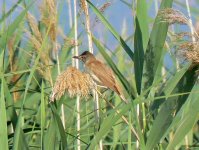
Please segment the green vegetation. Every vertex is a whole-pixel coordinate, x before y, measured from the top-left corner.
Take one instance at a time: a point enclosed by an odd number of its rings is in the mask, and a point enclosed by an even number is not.
[[[104,3],[102,7],[98,9],[93,1],[85,0],[76,1],[77,11],[74,10],[74,1],[52,0],[32,1],[18,0],[16,4],[14,2],[8,12],[4,10],[8,4],[6,0],[2,0],[2,7],[0,21],[0,121],[0,150],[14,149],[15,150],[38,149],[52,150],[59,149],[134,149],[149,150],[156,149],[160,150],[187,149],[199,148],[198,118],[199,114],[199,86],[197,82],[199,57],[198,32],[189,20],[179,11],[172,9],[174,5],[173,0],[162,0],[160,4],[160,14],[151,19],[149,8],[157,2],[150,0],[134,0],[130,3],[124,0],[117,1],[132,11],[132,17],[134,21],[134,33],[128,37],[119,34],[104,13],[112,5],[112,1]],[[125,96],[130,104],[123,103],[117,95],[109,90],[100,90],[103,95],[99,94],[99,108],[95,108],[97,103],[92,93],[86,97],[82,94],[79,101],[79,96],[69,97],[78,91],[72,91],[59,94],[60,99],[50,102],[54,97],[53,92],[57,76],[69,67],[77,65],[72,58],[77,52],[81,53],[83,49],[81,43],[85,42],[88,36],[95,47],[94,54],[102,56],[107,64],[113,71],[121,85]],[[110,35],[116,38],[117,44],[115,49],[109,50],[110,46],[101,41],[88,23],[95,24],[100,22]],[[73,21],[67,24],[60,24],[63,12]],[[188,9],[189,5],[176,1],[175,5]],[[198,12],[197,8],[192,8],[193,12]],[[69,83],[58,83],[70,86],[70,80]],[[70,10],[73,15],[78,14],[74,17],[70,16]],[[77,28],[84,29],[79,33]],[[180,27],[182,24],[189,28]],[[181,58],[187,59],[182,63]],[[69,30],[66,35],[66,26]],[[78,23],[76,28],[75,18]],[[89,6],[89,14],[86,13]],[[92,15],[96,19],[90,19]],[[83,72],[83,67],[79,69]],[[78,39],[75,39],[76,33]],[[63,7],[71,8],[71,10]],[[104,35],[104,39],[108,38]]]

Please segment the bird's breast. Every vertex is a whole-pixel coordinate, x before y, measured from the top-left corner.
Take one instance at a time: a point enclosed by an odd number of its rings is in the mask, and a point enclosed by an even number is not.
[[[87,71],[95,82],[100,83],[101,83],[100,79],[91,71],[89,71],[91,70]]]

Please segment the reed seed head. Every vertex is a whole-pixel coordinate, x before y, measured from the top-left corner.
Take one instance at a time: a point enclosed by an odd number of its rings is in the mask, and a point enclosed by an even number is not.
[[[199,19],[197,19],[195,26],[196,33],[199,35]]]
[[[185,51],[198,51],[199,49],[199,43],[198,42],[194,42],[190,41],[189,42],[185,42],[181,44],[178,46],[178,50]]]
[[[85,14],[86,14],[87,8],[86,0],[80,0],[80,6]]]
[[[183,13],[177,10],[170,8],[167,8],[160,10],[158,14],[160,18],[160,20],[164,22],[168,22],[170,25],[175,23],[180,24],[184,24],[188,25],[189,23],[188,19],[185,17]]]
[[[79,45],[79,42],[77,40],[67,37],[65,37],[64,40],[64,47],[74,47]]]
[[[186,42],[181,44],[181,45],[178,46],[178,49],[184,58],[190,61],[194,64],[199,64],[199,43],[197,42],[193,42],[189,41],[191,42]]]
[[[103,13],[104,13],[107,8],[111,5],[111,2],[107,2],[103,4],[99,9],[100,12]],[[100,20],[96,17],[95,20],[96,23]]]
[[[56,41],[57,31],[57,15],[56,0],[44,0],[42,7],[41,5],[41,10],[42,16],[41,20],[48,29],[49,27],[49,35],[52,41],[54,42]]]
[[[39,51],[41,48],[42,43],[37,39],[39,38],[37,38],[33,35],[27,30],[25,30],[25,31],[28,36],[28,38],[29,38],[31,43],[36,51]]]
[[[35,18],[32,14],[28,13],[27,15],[27,19],[33,34],[41,44],[42,40],[43,42],[42,36],[39,30],[38,25],[38,24]]]
[[[103,4],[99,9],[99,10],[102,14],[111,4],[111,2],[107,2]]]
[[[193,62],[191,63],[198,64],[199,64],[199,51],[187,51],[184,53],[184,57],[189,60]]]
[[[183,56],[188,60],[192,61],[193,64],[199,64],[199,43],[197,42],[194,43],[192,42],[188,43],[185,43],[185,44],[181,46],[184,51],[183,52]]]
[[[69,68],[57,77],[52,93],[51,97],[51,101],[53,101],[56,99],[60,99],[63,94],[64,96],[64,93],[68,93],[70,97],[76,96],[87,97],[90,93],[90,92],[93,88],[94,87],[94,83],[92,79],[89,74],[85,73],[84,73],[80,71],[74,67],[69,67]]]
[[[174,35],[174,36],[176,40],[180,40],[184,38],[184,37],[191,38],[192,34],[189,32],[181,32]]]

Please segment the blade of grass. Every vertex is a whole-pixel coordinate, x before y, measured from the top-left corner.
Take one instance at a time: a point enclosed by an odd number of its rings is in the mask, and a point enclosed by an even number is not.
[[[22,102],[20,111],[17,123],[16,131],[14,137],[14,149],[16,149],[17,150],[22,148],[23,147],[20,143],[19,145],[19,139],[21,135],[20,131],[21,132],[23,132],[21,126],[22,122],[22,118],[24,109],[23,109],[26,99],[26,98],[30,84],[31,84],[31,81],[33,77],[34,73],[36,69],[36,67],[39,61],[40,55],[41,54],[39,54],[36,59],[35,62],[35,63],[32,69],[31,70],[29,77],[28,77],[25,89],[23,101]]]
[[[123,112],[120,112],[120,114],[115,116],[116,112],[114,113],[113,113],[106,118],[104,119],[102,123],[99,131],[95,134],[94,139],[92,139],[90,145],[89,144],[89,149],[95,149],[95,147],[99,142],[102,138],[103,137],[109,132],[112,127],[117,121],[118,120],[121,118],[123,113],[127,112],[130,107],[129,104]]]
[[[4,83],[5,95],[7,102],[6,100],[7,106],[10,106],[7,108],[7,112],[11,120],[13,127],[14,131],[15,130],[17,122],[17,114],[14,106],[14,102],[11,93],[10,95],[10,91],[7,84],[6,85],[6,81],[4,77],[3,80],[4,78]]]
[[[160,23],[159,19],[160,18],[156,17],[150,37],[146,51],[145,55],[144,70],[144,74],[148,75],[146,80],[145,78],[145,89],[149,86],[155,81],[159,79],[159,77],[161,74],[162,64],[164,51],[163,47],[165,42],[168,28],[168,24],[166,23]],[[147,141],[146,146],[148,150],[152,150],[155,146],[160,140],[164,133],[168,127],[172,120],[173,105],[173,101],[171,101],[167,100],[161,108],[155,120],[147,138]],[[173,0],[164,0],[161,2],[160,9],[161,9],[169,7],[173,6],[172,5]]]
[[[168,127],[171,122],[173,117],[172,115],[173,109],[172,111],[173,101],[175,100],[166,100],[168,101],[170,102],[165,103],[167,102],[165,102],[161,108],[160,113],[159,111],[158,115],[153,122],[152,128],[151,128],[148,136],[147,139],[146,148],[147,146],[148,150],[152,150],[159,141],[160,143],[160,140]]]
[[[134,66],[135,76],[136,86],[138,94],[142,93],[141,92],[142,78],[143,71],[144,57],[143,38],[142,33],[142,32],[140,28],[140,24],[137,17],[136,18],[135,20],[136,24],[135,34],[134,41]]]
[[[7,73],[4,74],[5,77],[9,77],[14,75],[25,74],[23,73],[28,73],[32,70],[31,69],[27,69],[25,70],[16,71]]]
[[[158,114],[153,122],[153,125],[150,130],[147,142],[147,148],[152,149],[153,149],[158,142],[168,133],[168,130],[173,122],[174,113],[178,112],[182,105],[187,99],[189,92],[185,95],[178,94],[180,95],[176,97],[171,97],[167,95],[162,97],[160,100],[164,102],[161,106],[159,111]],[[191,91],[191,90],[193,87],[195,81],[194,76],[194,71],[192,72],[186,72],[180,80],[176,86],[174,90],[177,93],[186,93],[187,91]],[[183,67],[182,71],[184,69]],[[173,84],[171,87],[172,88]],[[165,98],[168,97],[167,99]],[[160,108],[155,108],[158,109]]]
[[[127,113],[133,106],[129,104],[130,105],[125,105],[121,107],[120,112],[121,113],[116,113],[115,111],[117,110],[111,110],[113,111],[108,117],[104,119],[102,123],[98,132],[96,133],[89,146],[89,149],[94,149],[94,148],[99,141],[100,140],[106,135],[107,135],[110,130],[119,119],[121,119],[121,117]],[[139,134],[141,141],[140,148],[143,150],[147,149],[146,148],[144,143],[141,142],[144,142],[142,135],[140,137],[140,132]],[[139,101],[137,97],[135,100],[135,101]],[[133,102],[132,104],[134,105]],[[134,114],[133,116],[135,117]]]
[[[7,13],[2,16],[0,20],[0,24],[8,17],[11,15],[11,14],[17,7],[22,1],[23,0],[18,0],[18,2],[14,5],[12,7]]]
[[[2,34],[4,35],[0,37],[0,48],[5,48],[5,47],[7,44],[7,40],[11,38],[9,37],[12,37],[13,34],[16,30],[19,25],[23,20],[27,12],[34,3],[36,1],[32,1],[34,2],[30,2],[32,3],[28,5],[20,14],[13,22],[12,24],[8,26],[7,30]]]
[[[148,86],[152,85],[152,83],[160,77],[161,73],[163,59],[164,49],[163,49],[166,38],[168,27],[168,23],[166,23],[160,22],[160,20],[158,16],[157,16],[155,20],[149,40],[145,55],[144,68],[144,74],[146,74],[144,81],[145,87],[144,87],[145,89],[149,87]],[[172,6],[173,0],[164,0],[161,2],[160,9],[167,8]]]
[[[3,76],[4,72],[4,48],[1,52],[0,57],[0,75]]]
[[[29,87],[31,83],[35,71],[39,62],[40,56],[42,51],[46,45],[47,43],[47,36],[49,32],[50,28],[49,27],[42,43],[40,50],[35,60],[34,65],[33,65],[29,75],[27,79],[24,95],[21,105],[21,107],[17,123],[15,135],[14,133],[14,141],[13,148],[14,150],[23,149],[24,146],[23,143],[19,143],[19,141],[21,137],[21,132],[23,132],[22,129],[22,119],[24,111],[24,106],[28,92]],[[27,11],[28,9],[27,8],[31,8],[30,7],[33,3],[31,3],[29,7],[27,7],[25,10]],[[24,139],[24,143],[27,143],[25,142],[26,140]]]
[[[56,130],[57,132],[56,127],[57,129],[56,123],[53,117],[52,119],[51,117],[50,124],[47,129],[47,130],[44,135],[44,149],[47,150],[54,150],[56,149],[56,145],[58,145],[57,142],[57,134]]]
[[[178,115],[175,117],[179,118],[179,116],[181,119],[178,124],[176,124],[177,129],[176,130],[174,135],[173,138],[169,144],[167,148],[167,150],[171,150],[175,149],[175,148],[184,138],[189,131],[192,130],[193,126],[194,126],[198,119],[199,111],[198,107],[199,103],[199,94],[193,92],[195,91],[199,91],[199,87],[197,83],[196,83],[192,90],[193,91],[189,96],[185,104],[184,103],[184,107],[181,108],[182,111],[178,113],[182,113],[181,114],[180,116]],[[187,112],[184,112],[185,111]]]
[[[109,28],[109,30],[118,41],[123,48],[132,60],[133,62],[134,58],[134,54],[133,52],[125,42],[123,39],[116,31],[107,20],[99,10],[88,0],[87,1],[88,3],[97,16],[102,22],[106,27],[108,30]]]
[[[1,118],[0,129],[1,140],[0,141],[0,149],[3,149],[8,150],[8,138],[7,134],[8,136],[7,129],[7,121],[6,112],[5,99],[4,92],[5,94],[4,89],[5,91],[4,86],[5,83],[4,82],[3,71],[2,73],[3,67],[2,69],[3,65],[3,61],[4,51],[2,51],[0,57],[0,69],[1,85],[1,89],[0,104],[0,114]]]
[[[41,107],[40,105],[41,113],[41,149],[44,149],[44,135],[45,123],[46,117],[45,108],[45,104],[44,91],[45,93],[44,89],[44,87],[45,89],[44,84],[42,80],[41,93]]]
[[[63,125],[58,113],[57,112],[55,108],[56,107],[50,104],[51,109],[53,114],[53,117],[56,122],[58,126],[59,134],[60,134],[62,143],[61,142],[62,146],[62,149],[67,149],[67,144],[65,132]]]
[[[121,2],[130,8],[131,8],[132,5],[126,1],[124,0],[120,0]]]
[[[171,78],[167,81],[165,86],[163,90],[166,96],[171,94],[171,93],[176,86],[179,82],[180,80],[184,75],[189,68],[191,63],[186,64],[180,71],[179,71]]]
[[[148,18],[147,8],[148,2],[147,4],[146,0],[141,0],[137,1],[136,13],[136,17],[137,23],[135,24],[138,24],[138,32],[140,29],[140,32],[139,33],[142,39],[142,43],[144,51],[146,50],[149,38],[149,33],[148,20],[149,16]]]
[[[120,137],[122,130],[122,125],[120,124],[116,125],[118,126],[113,127],[113,144],[111,145],[111,149],[116,149],[117,143],[120,139]],[[115,104],[116,106],[119,105],[120,101],[120,98],[118,97],[116,97]],[[120,122],[121,120],[120,118],[116,123],[116,124]],[[130,130],[130,135],[132,133]]]
[[[119,53],[117,52],[121,50],[121,45],[119,43],[113,52],[112,52],[114,56],[116,53]],[[133,40],[134,36],[134,34],[133,34],[129,36],[125,39],[125,41],[126,43],[132,40]]]
[[[4,89],[4,80],[2,76],[1,79],[1,92],[0,107],[0,114],[1,118],[0,131],[1,138],[0,143],[0,149],[3,149],[8,150],[8,143],[7,128],[7,124],[6,109],[5,104]]]
[[[135,23],[135,28],[134,45],[134,64],[135,76],[137,91],[139,95],[141,91],[143,70],[144,58],[144,52],[146,49],[149,38],[148,23],[147,9],[147,5],[145,0],[140,0],[138,1],[137,2],[136,12]]]

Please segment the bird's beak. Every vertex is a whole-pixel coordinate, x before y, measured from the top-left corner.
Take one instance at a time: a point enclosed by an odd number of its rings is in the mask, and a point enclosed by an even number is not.
[[[80,59],[80,57],[78,56],[73,56],[72,58],[76,59]]]

